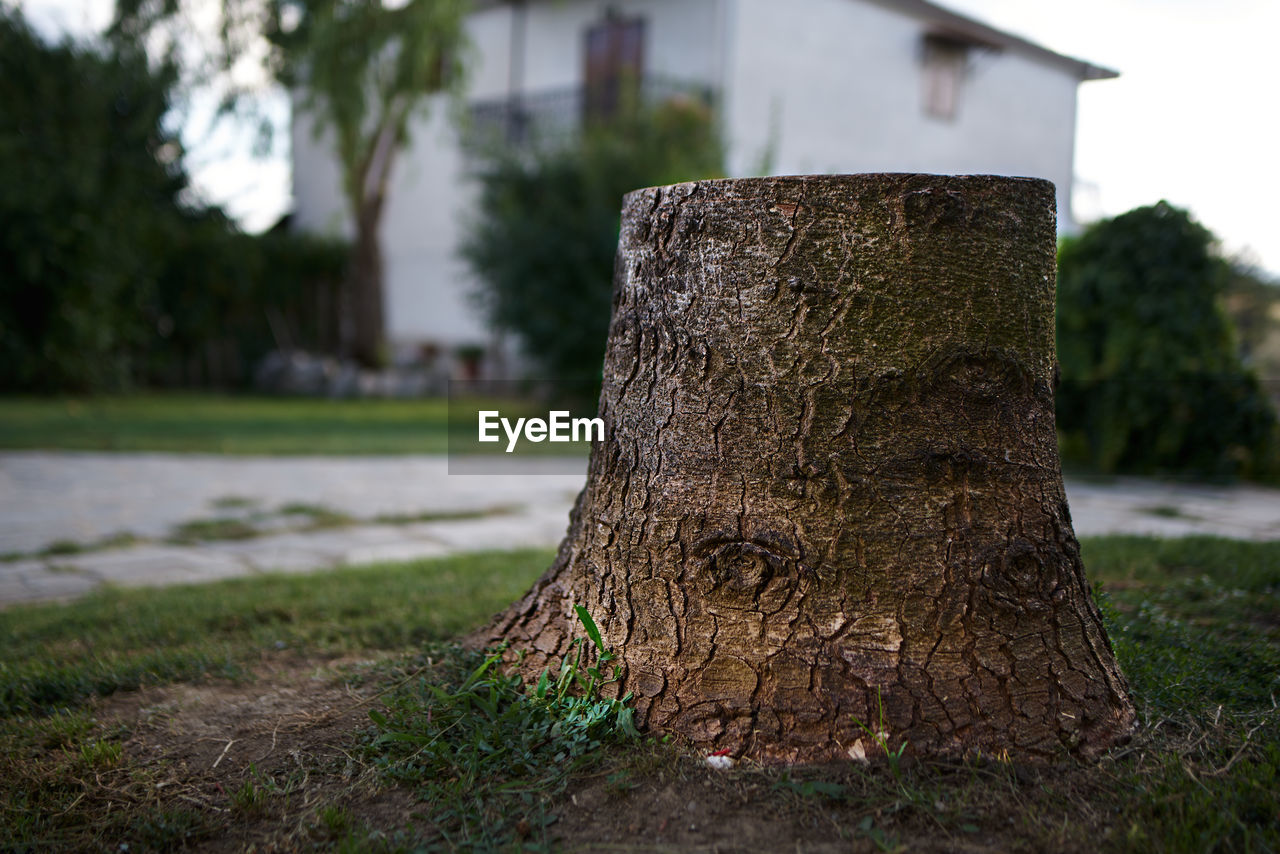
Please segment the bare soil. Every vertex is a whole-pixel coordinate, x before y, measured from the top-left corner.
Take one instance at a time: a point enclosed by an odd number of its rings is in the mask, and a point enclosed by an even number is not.
[[[200,851],[284,851],[308,848],[359,823],[382,830],[429,830],[414,818],[415,795],[406,789],[386,786],[353,752],[360,730],[370,725],[367,710],[377,695],[371,690],[362,693],[341,681],[340,671],[355,660],[308,661],[294,657],[266,661],[250,683],[212,681],[199,684],[175,684],[115,694],[99,702],[95,716],[109,728],[114,724],[129,733],[123,744],[123,756],[135,771],[152,771],[158,804],[194,808],[208,815],[216,832],[190,842]],[[325,822],[318,811],[338,807],[355,820]]]
[[[554,836],[569,851],[836,852],[903,850],[937,852],[1094,851],[1103,816],[1089,814],[1086,776],[1078,777],[1083,798],[1072,797],[1074,770],[996,766],[984,784],[969,787],[944,769],[937,779],[939,796],[920,808],[920,794],[894,796],[891,777],[851,764],[785,771],[742,766],[726,772],[710,769],[698,758],[656,745],[622,757],[596,774],[576,781],[557,811]],[[432,836],[415,793],[379,778],[355,750],[379,689],[349,685],[341,675],[356,660],[318,661],[275,656],[261,665],[251,683],[178,684],[119,693],[99,702],[95,715],[105,728],[126,732],[122,754],[135,779],[150,780],[149,810],[194,809],[208,820],[178,846],[206,852],[313,850],[358,829],[408,841]],[[841,788],[840,796],[804,789],[804,782],[817,780]],[[1043,794],[1049,775],[1055,777],[1052,795]]]
[[[566,850],[599,851],[795,852],[809,854],[886,851],[991,853],[1017,851],[1097,852],[1100,840],[1078,798],[1068,795],[1077,781],[1061,781],[1056,793],[1037,804],[996,785],[981,804],[957,801],[944,785],[936,799],[912,806],[909,797],[885,797],[878,783],[867,786],[867,777],[885,778],[884,769],[868,770],[851,764],[805,767],[803,777],[791,782],[781,769],[747,769],[724,772],[706,769],[696,759],[686,758],[678,766],[633,777],[633,788],[622,793],[605,779],[586,780],[574,789],[556,827]],[[795,791],[802,779],[816,779],[842,787],[845,793],[837,797]],[[1019,789],[1037,788],[1041,778],[1035,768],[1010,769],[1011,780],[1026,775]]]

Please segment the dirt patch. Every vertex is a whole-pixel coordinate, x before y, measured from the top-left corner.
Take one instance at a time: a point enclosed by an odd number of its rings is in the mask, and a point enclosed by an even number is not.
[[[818,812],[792,805],[790,812],[779,798],[752,786],[712,773],[671,778],[663,775],[634,781],[634,788],[621,792],[607,784],[589,783],[576,788],[556,828],[568,848],[582,850],[610,849],[644,851],[713,851],[717,852],[800,851],[821,854],[825,852],[876,851],[873,841],[854,839],[854,825],[843,829]]]
[[[269,659],[256,669],[252,682],[211,681],[198,684],[176,684],[114,694],[98,703],[94,713],[105,729],[127,732],[122,742],[123,756],[134,776],[148,777],[160,812],[172,807],[203,814],[207,831],[181,841],[207,851],[292,850],[357,832],[424,832],[428,829],[413,817],[416,797],[408,790],[387,786],[357,754],[355,746],[361,730],[369,726],[368,707],[377,699],[377,688],[355,689],[341,678],[343,666],[357,662],[304,660],[296,658]]]
[[[197,774],[220,769],[222,774],[247,770],[249,764],[271,762],[273,755],[304,747],[322,750],[340,734],[345,735],[359,716],[366,722],[363,699],[339,683],[332,663],[294,660],[272,660],[255,669],[253,680],[241,683],[216,680],[198,684],[175,684],[116,693],[98,702],[95,715],[105,724],[118,723],[129,728],[134,734],[124,742],[126,751],[132,755],[158,753],[177,766]]]
[[[999,852],[1022,851],[1096,852],[1107,831],[1105,816],[1092,813],[1087,805],[1090,771],[1073,766],[1056,768],[994,764],[986,769],[947,764],[906,768],[900,782],[882,765],[863,766],[853,763],[785,769],[742,766],[730,771],[715,771],[693,757],[686,757],[620,780],[617,774],[604,773],[575,784],[555,829],[567,851],[590,851],[803,852],[807,854],[909,850],[915,852]]]
[[[554,811],[558,818],[550,829],[557,846],[569,851],[844,852],[906,850],[930,852],[1093,851],[1108,829],[1106,817],[1090,809],[1091,772],[1083,768],[949,765],[907,767],[897,779],[884,767],[847,764],[787,770],[741,765],[729,771],[716,771],[697,758],[671,747],[649,744],[612,758],[603,769],[574,782]],[[147,803],[133,802],[134,811],[162,816],[176,810],[198,815],[202,822],[185,834],[162,837],[164,844],[132,845],[130,850],[285,851],[323,849],[347,838],[364,851],[381,839],[414,843],[434,837],[415,792],[386,782],[361,755],[357,745],[386,680],[355,686],[342,679],[352,661],[312,661],[279,656],[261,664],[252,683],[213,681],[119,693],[99,702],[94,714],[104,729],[122,732],[123,757],[134,782],[147,781]]]

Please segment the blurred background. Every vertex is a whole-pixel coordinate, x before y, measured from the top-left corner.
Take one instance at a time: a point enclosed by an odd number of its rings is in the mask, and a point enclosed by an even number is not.
[[[4,0],[0,52],[0,258],[0,403],[4,446],[263,452],[442,452],[439,405],[450,384],[541,376],[586,383],[597,377],[607,324],[620,195],[634,187],[714,176],[882,171],[1015,174],[1048,178],[1058,186],[1060,426],[1067,463],[1081,471],[1276,479],[1275,396],[1280,390],[1280,254],[1270,201],[1280,190],[1268,93],[1278,63],[1265,41],[1280,23],[1280,6],[1259,0],[1206,4],[1120,0],[1025,4],[1007,0],[801,0],[787,5],[755,0],[122,0]],[[301,400],[334,401],[330,426],[311,409],[299,428]]]
[[[848,848],[1006,850],[1275,851],[1280,744],[1280,440],[1280,230],[1276,226],[1280,2],[1270,0],[0,0],[0,806],[0,850],[173,850],[210,841],[221,850],[398,850],[430,831],[470,849],[542,847],[545,831],[569,834],[568,848],[749,837],[763,822]],[[445,647],[522,594],[550,564],[584,480],[587,456],[531,456],[522,467],[455,471],[449,428],[501,403],[505,415],[547,414],[552,395],[512,402],[515,391],[599,387],[622,193],[644,186],[705,177],[865,171],[997,173],[1044,177],[1058,187],[1058,424],[1072,528],[1144,726],[1123,752],[1045,773],[980,756],[962,766],[892,761],[884,774],[737,776],[720,785],[604,734],[605,718],[554,688],[556,716],[468,715],[512,693],[508,681]],[[554,826],[553,796],[583,804]]]

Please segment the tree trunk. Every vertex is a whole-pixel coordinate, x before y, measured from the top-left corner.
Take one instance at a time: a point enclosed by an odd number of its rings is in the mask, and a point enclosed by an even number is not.
[[[917,754],[954,755],[976,750],[1032,757],[1096,754],[1129,734],[1135,715],[1085,578],[1060,476],[1053,409],[1055,236],[1054,187],[1046,181],[982,176],[864,175],[715,181],[635,191],[625,198],[601,406],[606,425],[555,563],[533,589],[478,636],[481,641],[510,640],[528,674],[554,663],[580,631],[571,607],[584,604],[624,667],[620,690],[634,692],[638,719],[653,731],[681,733],[699,746],[766,761],[818,761],[877,751],[864,726]]]
[[[380,206],[366,205],[357,216],[352,258],[351,285],[349,308],[351,312],[351,330],[350,355],[364,367],[381,367],[386,358],[385,341],[383,278],[383,261],[380,237]]]

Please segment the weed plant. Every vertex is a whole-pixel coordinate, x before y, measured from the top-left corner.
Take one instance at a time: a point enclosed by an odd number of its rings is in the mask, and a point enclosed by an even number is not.
[[[504,671],[503,648],[487,653],[459,684],[446,688],[423,679],[389,703],[385,711],[369,710],[377,733],[369,746],[375,762],[389,777],[418,786],[442,848],[481,851],[509,849],[515,845],[530,851],[551,850],[552,801],[563,792],[571,776],[602,760],[607,746],[619,746],[639,738],[628,703],[632,696],[608,697],[602,692],[619,676],[619,668],[608,669],[615,656],[604,648],[599,630],[585,608],[575,607],[588,637],[575,639],[556,674],[545,671],[532,690],[526,692],[521,677]]]

